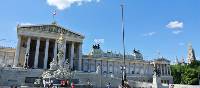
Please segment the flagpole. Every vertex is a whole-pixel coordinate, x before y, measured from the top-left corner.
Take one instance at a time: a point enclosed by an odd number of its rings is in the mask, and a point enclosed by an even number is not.
[[[53,23],[55,21],[54,17],[54,13],[53,16]]]
[[[126,80],[126,71],[125,58],[125,36],[124,23],[124,5],[122,2],[121,7],[121,19],[122,25],[121,23],[122,27],[122,36],[123,50],[123,60],[122,73],[122,87],[126,86],[124,85]]]

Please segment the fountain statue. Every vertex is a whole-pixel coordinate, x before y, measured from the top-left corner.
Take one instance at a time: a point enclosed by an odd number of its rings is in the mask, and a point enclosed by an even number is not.
[[[46,83],[50,83],[53,81],[50,79],[63,80],[69,80],[73,78],[73,73],[70,69],[70,66],[67,58],[65,61],[64,54],[64,40],[65,42],[64,34],[61,32],[58,37],[56,43],[57,43],[58,53],[57,55],[57,59],[53,59],[53,60],[50,64],[50,69],[46,70],[48,71],[43,72],[42,76],[43,80],[47,81],[46,82]]]

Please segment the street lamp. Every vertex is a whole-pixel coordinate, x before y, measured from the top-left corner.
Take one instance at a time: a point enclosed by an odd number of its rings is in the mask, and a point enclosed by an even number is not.
[[[127,81],[126,76],[126,72],[125,59],[125,43],[124,42],[125,38],[124,25],[124,9],[123,11],[124,6],[125,5],[121,4],[121,12],[122,10],[121,14],[122,13],[121,17],[122,25],[122,37],[123,51],[123,60],[122,73],[122,87],[125,87],[125,81]]]
[[[125,81],[127,81],[126,78],[126,67],[124,66],[119,67],[121,68],[122,72],[122,87],[126,86],[125,85]]]
[[[200,86],[200,72],[198,72],[198,76],[199,84]]]

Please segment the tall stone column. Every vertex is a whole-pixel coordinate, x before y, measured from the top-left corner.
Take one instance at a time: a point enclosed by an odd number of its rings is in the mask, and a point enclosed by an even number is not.
[[[130,70],[131,66],[130,65],[130,61],[129,63],[129,68],[128,73],[131,74]]]
[[[12,67],[17,67],[19,59],[20,50],[21,42],[21,36],[19,34],[18,39],[18,41],[16,50],[14,62],[14,66]]]
[[[143,64],[144,68],[144,75],[146,75],[147,71],[147,66],[146,65],[148,64],[145,63]]]
[[[37,41],[36,50],[34,63],[34,68],[38,68],[38,58],[39,54],[40,42],[40,38],[38,38]]]
[[[63,56],[64,54],[62,62],[64,62],[66,59],[66,42],[68,41],[64,40],[64,52]]]
[[[91,60],[89,58],[88,61],[89,72],[91,72]]]
[[[101,59],[101,75],[103,72],[103,61]]]
[[[74,42],[72,42],[71,47],[71,51],[70,55],[71,53],[70,58],[70,64],[71,68],[73,68],[73,64],[74,60],[73,62],[74,56]]]
[[[30,48],[31,38],[32,37],[28,37],[27,43],[26,46],[26,51],[25,56],[24,67],[26,63],[27,64],[27,68],[28,66],[27,62],[28,64],[29,55],[30,51],[29,53]]]
[[[82,68],[81,64],[82,60],[82,43],[79,44],[79,50],[78,48],[79,52],[79,57],[78,55],[79,59],[79,66],[78,64],[79,68],[79,71],[81,71],[81,66]]]
[[[108,74],[109,72],[108,67],[109,69],[108,61],[107,59],[106,63],[106,68],[107,66],[106,70]]]
[[[143,75],[146,74],[146,69],[145,64],[141,64],[143,65]]]
[[[161,72],[160,70],[161,74],[162,75],[163,75],[162,68],[163,70],[162,65],[163,64],[160,64],[160,68]]]
[[[169,69],[169,66],[167,65],[166,64],[167,72],[166,74],[169,75],[169,71],[168,73]]]
[[[55,40],[54,53],[54,58],[52,59],[56,60],[57,58],[57,41]]]
[[[115,73],[115,69],[114,71],[115,65],[113,60],[113,74]]]
[[[151,69],[151,66],[148,62],[147,67],[147,74],[151,74],[150,67]]]
[[[135,62],[133,65],[133,70],[131,70],[135,72],[133,73],[136,74],[135,67]],[[132,73],[133,72],[131,72],[131,73]]]
[[[49,43],[49,39],[47,39],[46,42],[45,51],[44,64],[44,69],[47,69],[48,56]]]
[[[166,64],[164,64],[164,75],[166,75]]]
[[[98,61],[94,60],[95,62],[95,73],[97,71],[97,67],[96,62]],[[81,71],[80,67],[79,70],[80,71]],[[79,64],[80,66],[80,63]]]

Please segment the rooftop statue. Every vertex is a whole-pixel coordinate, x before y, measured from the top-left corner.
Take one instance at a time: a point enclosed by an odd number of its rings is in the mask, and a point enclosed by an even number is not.
[[[133,52],[134,59],[143,59],[143,57],[139,50],[134,49]]]
[[[139,50],[137,50],[134,48],[133,52],[137,54],[141,54]]]
[[[93,49],[100,49],[100,44],[95,44],[94,46],[93,44]]]

